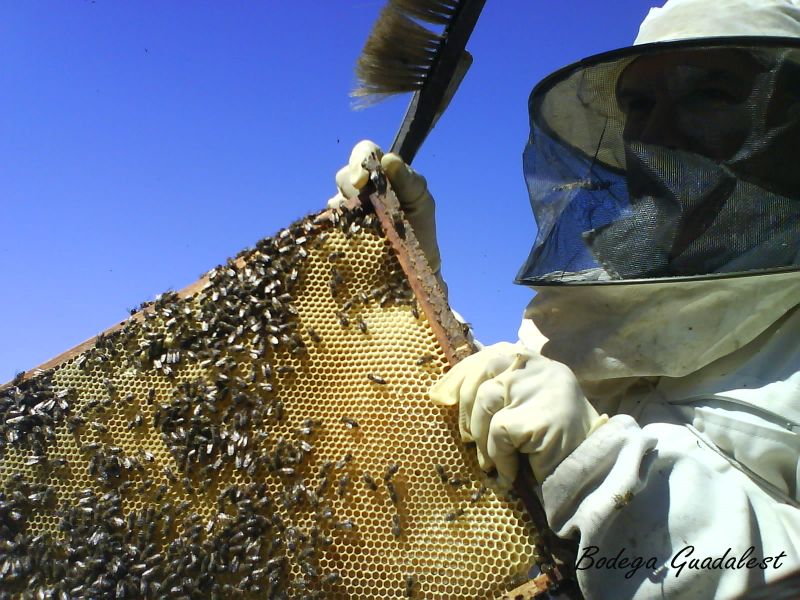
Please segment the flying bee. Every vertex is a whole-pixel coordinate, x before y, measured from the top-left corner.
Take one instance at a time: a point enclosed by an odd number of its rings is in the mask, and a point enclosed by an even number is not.
[[[367,377],[370,381],[379,385],[385,385],[387,384],[386,380],[382,377],[378,375],[370,373],[366,375],[368,376]]]

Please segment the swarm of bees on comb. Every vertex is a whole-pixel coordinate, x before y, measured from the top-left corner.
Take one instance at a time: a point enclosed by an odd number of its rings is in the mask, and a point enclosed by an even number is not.
[[[478,469],[474,454],[458,442],[457,413],[430,403],[426,392],[446,369],[447,357],[371,207],[357,206],[307,217],[216,268],[181,293],[164,293],[117,327],[0,390],[0,598],[493,598],[524,581],[532,565],[549,566],[552,560],[519,500],[497,495]]]

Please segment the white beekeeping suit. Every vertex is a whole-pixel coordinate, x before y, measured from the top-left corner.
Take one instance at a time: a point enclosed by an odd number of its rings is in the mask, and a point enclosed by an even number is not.
[[[537,226],[537,239],[516,280],[538,292],[526,310],[517,342],[491,345],[458,364],[430,391],[433,401],[458,405],[461,439],[475,444],[483,469],[496,468],[502,486],[516,479],[521,452],[536,478],[549,523],[558,535],[580,540],[576,576],[586,598],[730,598],[800,568],[800,185],[800,3],[794,0],[671,0],[662,8],[651,9],[632,47],[592,57],[554,73],[534,88],[529,103],[531,134],[522,160]],[[384,165],[435,270],[439,265],[431,198],[423,178],[389,154]],[[350,196],[367,178],[360,164],[375,145],[357,145],[348,167],[336,176],[341,195]]]
[[[580,537],[577,578],[586,598],[728,598],[800,568],[800,271],[800,187],[795,186],[800,108],[800,3],[774,0],[673,0],[646,17],[634,48],[594,58],[550,76],[530,96],[532,134],[525,156],[526,175],[539,228],[537,243],[517,279],[538,291],[525,313],[518,343],[493,345],[458,365],[431,392],[435,401],[460,405],[462,438],[476,443],[483,468],[496,467],[505,484],[516,476],[518,450],[528,455],[551,527],[562,537]]]

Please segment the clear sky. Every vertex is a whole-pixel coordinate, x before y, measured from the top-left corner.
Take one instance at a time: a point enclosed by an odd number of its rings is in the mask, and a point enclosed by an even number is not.
[[[44,362],[127,317],[127,309],[168,289],[180,289],[223,260],[306,214],[320,210],[335,191],[333,177],[357,141],[366,137],[389,147],[409,101],[405,95],[364,111],[353,112],[348,94],[356,82],[352,70],[384,0],[147,1],[75,1],[0,2],[0,273],[0,382]],[[533,84],[554,70],[591,54],[631,44],[647,9],[661,0],[488,0],[468,47],[475,61],[453,102],[416,157],[414,167],[425,175],[436,199],[443,272],[450,289],[451,305],[472,323],[481,342],[515,340],[521,313],[533,292],[510,283],[530,249],[536,231],[521,170],[521,155],[528,132],[526,102]]]

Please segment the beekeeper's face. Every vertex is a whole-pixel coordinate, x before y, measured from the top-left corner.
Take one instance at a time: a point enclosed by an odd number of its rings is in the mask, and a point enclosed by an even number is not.
[[[749,54],[732,49],[691,50],[642,56],[625,69],[618,82],[617,89],[618,102],[626,118],[623,136],[627,141],[637,141],[670,149],[684,150],[715,160],[732,159],[748,137],[751,129],[752,111],[748,104],[755,77],[762,69]]]
[[[531,132],[523,163],[540,234],[517,279],[523,283],[622,280],[720,275],[786,267],[800,262],[800,169],[795,168],[800,152],[800,42],[737,39],[635,47],[591,58],[556,73],[533,89],[529,105]]]

